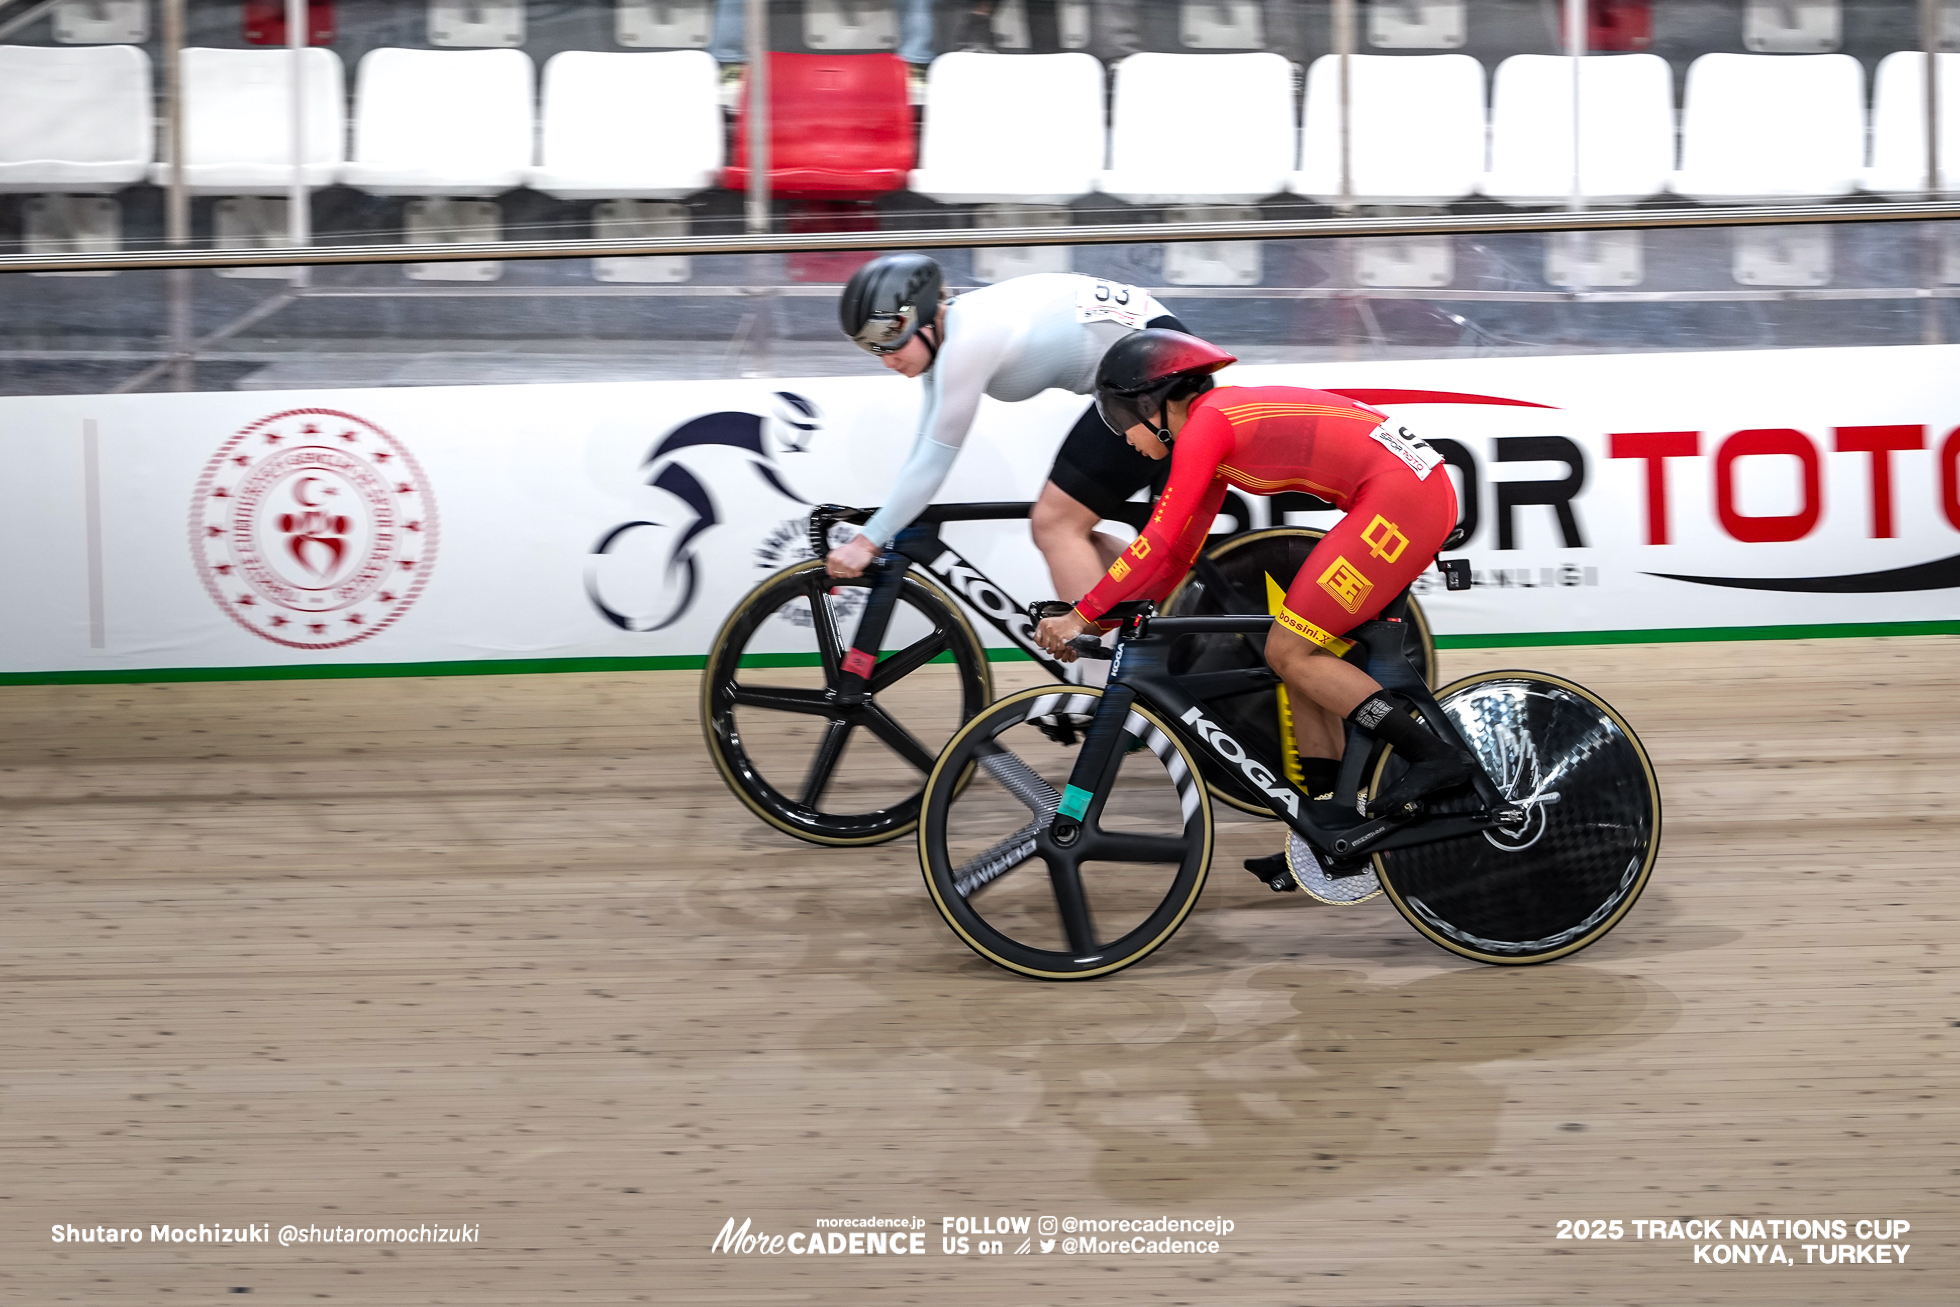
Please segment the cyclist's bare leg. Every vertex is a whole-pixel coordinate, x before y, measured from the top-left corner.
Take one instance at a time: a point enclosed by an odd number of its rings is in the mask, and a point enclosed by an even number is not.
[[[1073,603],[1082,597],[1100,580],[1126,546],[1126,542],[1095,529],[1101,519],[1097,513],[1050,482],[1045,483],[1029,517],[1034,542],[1046,560],[1057,597]]]
[[[1302,758],[1338,759],[1343,751],[1345,736],[1344,718],[1365,699],[1383,688],[1367,673],[1285,627],[1276,623],[1266,640],[1266,660],[1288,687],[1297,747]]]
[[[1310,717],[1299,709],[1305,699],[1323,712],[1311,717],[1305,731],[1295,725],[1302,758],[1340,756],[1345,719],[1352,722],[1357,709],[1383,689],[1374,679],[1291,630],[1276,624],[1267,641],[1267,660],[1290,689],[1297,724]],[[1371,705],[1368,720],[1357,723],[1366,734],[1393,745],[1412,765],[1406,774],[1371,803],[1371,813],[1386,811],[1467,778],[1476,764],[1469,753],[1429,732],[1391,698]]]

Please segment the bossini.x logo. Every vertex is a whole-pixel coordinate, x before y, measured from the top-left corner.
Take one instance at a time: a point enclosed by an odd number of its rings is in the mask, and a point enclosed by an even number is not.
[[[586,592],[595,609],[612,625],[630,632],[654,632],[673,625],[688,612],[696,598],[700,579],[695,542],[723,521],[716,497],[752,495],[763,487],[801,506],[810,503],[789,486],[778,469],[767,433],[773,425],[776,443],[786,452],[804,452],[821,426],[820,412],[810,400],[788,392],[777,392],[772,415],[741,411],[716,412],[689,419],[660,439],[640,466],[647,485],[665,495],[668,507],[658,515],[623,522],[607,530],[595,544],[586,569]],[[735,451],[756,480],[722,478],[711,492],[707,460],[698,456],[709,450]]]
[[[251,423],[225,443],[210,460],[197,486],[190,513],[191,555],[210,596],[235,622],[264,639],[294,649],[333,649],[368,639],[394,623],[411,606],[429,580],[438,541],[437,509],[426,475],[404,445],[372,423],[342,411],[309,408],[289,410]]]

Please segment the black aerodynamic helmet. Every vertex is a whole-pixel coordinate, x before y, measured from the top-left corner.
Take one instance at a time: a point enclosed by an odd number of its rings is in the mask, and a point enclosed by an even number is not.
[[[1212,373],[1236,361],[1236,357],[1197,337],[1169,329],[1153,328],[1134,332],[1113,344],[1101,359],[1096,379],[1096,406],[1105,423],[1120,435],[1139,422],[1147,427],[1168,447],[1172,438],[1163,419],[1166,402],[1201,394],[1213,387]]]
[[[841,328],[860,348],[877,355],[889,354],[904,346],[925,325],[933,323],[942,295],[944,280],[940,266],[930,257],[912,253],[893,253],[879,256],[856,270],[845,287],[838,306]]]

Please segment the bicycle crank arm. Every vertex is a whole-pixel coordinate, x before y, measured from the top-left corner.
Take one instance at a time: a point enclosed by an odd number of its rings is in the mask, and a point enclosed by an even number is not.
[[[1495,814],[1477,813],[1424,818],[1418,816],[1397,821],[1391,818],[1382,818],[1363,823],[1334,838],[1331,849],[1336,858],[1349,859],[1368,854],[1429,843],[1492,829],[1501,825]]]

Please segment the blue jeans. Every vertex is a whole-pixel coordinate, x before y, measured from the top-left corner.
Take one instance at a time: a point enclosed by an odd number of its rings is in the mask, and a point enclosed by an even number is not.
[[[928,65],[934,57],[932,0],[896,0],[900,41],[899,55],[905,62],[918,66]],[[720,64],[745,64],[747,57],[745,42],[745,0],[716,0],[714,25],[710,53]]]

